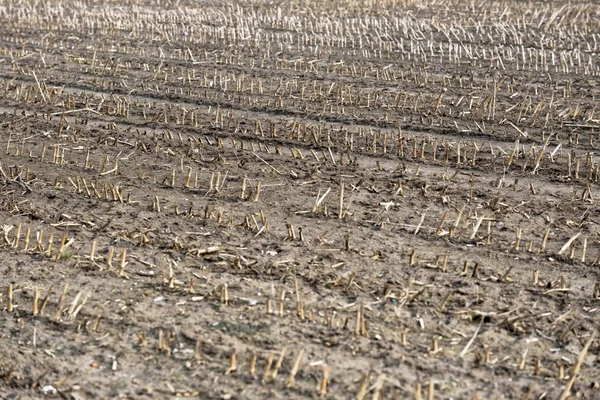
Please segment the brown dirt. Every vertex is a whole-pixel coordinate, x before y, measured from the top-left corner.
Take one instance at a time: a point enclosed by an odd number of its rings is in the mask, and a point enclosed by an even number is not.
[[[0,6],[0,213],[3,231],[0,235],[0,398],[169,398],[260,399],[331,398],[524,399],[559,398],[573,375],[579,356],[599,325],[600,293],[598,218],[598,98],[600,7],[592,2],[487,2],[481,7],[463,1],[253,2],[254,3],[118,1],[6,2]],[[600,399],[599,340],[594,340],[585,354],[571,391],[571,398]],[[299,363],[293,384],[288,381],[298,357]]]

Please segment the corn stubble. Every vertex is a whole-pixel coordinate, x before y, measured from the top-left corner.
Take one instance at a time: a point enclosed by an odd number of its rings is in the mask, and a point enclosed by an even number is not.
[[[27,0],[0,12],[1,53],[9,62],[0,63],[0,147],[0,263],[3,267],[0,320],[11,338],[0,345],[0,353],[16,355],[0,361],[0,381],[32,398],[45,390],[74,394],[97,383],[126,372],[136,377],[123,383],[123,394],[187,396],[386,399],[491,398],[595,398],[600,396],[600,375],[591,360],[598,348],[596,319],[600,303],[599,251],[595,216],[600,166],[596,153],[600,131],[594,82],[600,74],[596,4],[488,2],[484,6],[452,0],[403,2],[401,12],[393,1],[294,1],[276,6],[262,0],[251,4],[208,3],[200,7],[185,0],[176,8],[110,1],[95,7],[72,1],[38,7]],[[24,354],[46,357],[31,367]],[[78,375],[66,368],[71,362],[81,367]]]

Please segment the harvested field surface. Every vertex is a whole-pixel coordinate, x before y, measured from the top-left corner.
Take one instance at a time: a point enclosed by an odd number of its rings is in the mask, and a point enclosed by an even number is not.
[[[600,5],[594,1],[470,1],[453,0],[267,1],[57,1],[0,1],[0,398],[127,399],[197,398],[202,399],[600,399],[600,340],[595,337],[600,319],[600,156]]]

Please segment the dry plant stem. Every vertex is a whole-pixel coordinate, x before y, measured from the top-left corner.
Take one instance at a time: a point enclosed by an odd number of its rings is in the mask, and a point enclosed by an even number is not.
[[[429,383],[428,394],[428,400],[434,400],[435,391],[434,388],[434,383],[433,379],[430,379]]]
[[[13,295],[14,297],[13,290],[13,284],[11,283],[9,283],[8,287],[8,291],[7,295],[8,299],[7,311],[9,312],[13,312],[14,310],[13,300],[14,301]]]
[[[475,225],[474,226],[473,231],[470,237],[470,241],[471,240],[475,239],[476,236],[480,226],[485,217],[486,216],[482,215],[477,220]]]
[[[268,380],[270,376],[270,372],[272,365],[274,357],[274,353],[270,352],[266,363],[264,368],[264,372],[262,382],[262,384],[265,384]]]
[[[251,377],[255,377],[256,375],[256,365],[257,357],[255,353],[252,353],[249,368],[249,372]]]
[[[560,400],[565,400],[570,397],[571,389],[577,378],[577,375],[581,366],[585,360],[586,355],[591,345],[594,341],[597,335],[598,331],[593,331],[590,337],[583,348],[578,357],[577,363],[574,367],[572,372],[571,377],[566,386],[559,399]]]
[[[15,236],[13,247],[16,249],[18,249],[20,238],[21,230],[22,226],[20,222],[17,227],[17,230]]]
[[[281,351],[279,356],[274,367],[272,374],[272,378],[275,379],[277,378],[279,368],[280,368],[284,358],[287,350],[287,346],[284,346]]]
[[[96,240],[93,240],[91,244],[90,255],[89,255],[91,263],[92,261],[93,263],[95,258],[96,244]]]
[[[55,312],[55,320],[59,320],[61,315],[64,304],[65,299],[68,288],[68,282],[66,283],[62,293],[59,298],[56,314]]]
[[[522,233],[522,229],[520,228],[518,228],[516,239],[514,247],[515,250],[519,250],[520,249],[520,245]]]
[[[358,400],[362,400],[365,398],[367,391],[369,383],[370,371],[364,373],[360,383],[359,389],[356,397],[357,399]]]
[[[483,318],[481,318],[481,321],[479,325],[474,333],[472,337],[469,341],[465,346],[459,355],[460,358],[463,358],[467,353],[469,349],[475,340],[483,324]]]
[[[419,232],[424,222],[427,212],[427,210],[425,210],[421,216],[420,220],[415,230],[414,235],[417,235]]]
[[[522,370],[524,369],[527,362],[527,357],[529,349],[527,347],[523,353],[520,364],[519,365],[519,369]]]
[[[385,380],[386,379],[385,374],[384,375],[383,373],[378,376],[373,388],[373,393],[372,400],[381,400],[382,398],[382,392]]]
[[[30,227],[27,227],[26,233],[25,235],[25,239],[24,243],[23,252],[27,252],[29,248],[30,232]]]
[[[43,250],[43,245],[44,231],[42,230],[38,232],[37,241],[35,251],[41,253],[45,250]]]
[[[258,202],[261,189],[261,183],[260,180],[257,184],[254,200],[254,202]]]
[[[50,233],[48,240],[46,252],[46,254],[49,258],[51,256],[53,249],[53,233]]]
[[[114,248],[112,247],[110,247],[108,252],[107,261],[108,270],[112,269],[112,261],[114,254]]]
[[[550,227],[546,228],[539,251],[540,254],[544,253],[544,252],[546,248],[547,242],[550,232]]]
[[[56,256],[56,260],[60,260],[62,257],[64,252],[65,246],[67,239],[67,234],[65,233],[63,233],[61,240],[61,242]]]
[[[37,316],[39,312],[38,304],[39,302],[40,292],[39,288],[35,287],[33,291],[33,297],[32,312],[33,316]]]
[[[328,365],[323,365],[322,370],[322,375],[319,386],[319,392],[320,396],[324,397],[327,393],[327,388],[329,376],[329,371],[330,369]]]
[[[291,387],[293,386],[295,381],[295,377],[299,370],[303,355],[304,355],[305,350],[301,349],[298,354],[296,358],[288,379],[286,385],[287,387]]]
[[[44,311],[48,303],[50,296],[52,293],[54,289],[54,285],[51,285],[46,293],[46,294],[44,298],[40,307],[39,314],[42,315],[44,314]]]
[[[577,239],[578,239],[582,232],[580,231],[569,239],[562,247],[557,254],[560,255],[561,255],[566,252]]]
[[[297,305],[297,316],[301,319],[299,320],[304,320],[305,318],[303,302],[298,302]]]
[[[272,305],[272,301],[270,297],[267,298],[266,307],[266,313],[268,314],[272,314],[273,312]]]
[[[158,351],[161,352],[165,350],[164,343],[164,333],[162,329],[160,331],[159,329],[158,342]]]
[[[438,226],[438,227],[435,232],[436,235],[440,234],[443,228],[443,226],[449,214],[449,213],[447,210],[443,215]]]
[[[454,234],[458,228],[460,224],[462,216],[466,207],[466,204],[464,204],[459,211],[454,224],[451,230],[451,235],[449,236],[454,236]]]
[[[81,310],[87,301],[89,297],[89,295],[84,295],[83,291],[80,291],[75,298],[72,303],[68,313],[69,317],[70,320],[74,320]],[[82,298],[81,302],[78,301]]]
[[[530,400],[532,397],[535,390],[537,386],[537,384],[534,380],[530,386],[527,393],[525,397],[525,400]]]
[[[228,375],[234,371],[238,370],[237,369],[236,354],[236,350],[234,347],[231,352],[230,361],[230,366],[226,372],[225,374]]]
[[[439,352],[438,338],[434,336],[433,338],[432,336],[432,343],[430,351],[431,354],[435,354]]]
[[[243,200],[247,199],[246,198],[246,193],[245,195],[247,184],[247,176],[245,175],[242,182],[240,198]]]
[[[414,399],[417,400],[422,400],[422,388],[421,384],[417,383],[414,392]]]
[[[364,303],[361,302],[360,307],[360,316],[361,321],[360,332],[361,336],[366,337],[368,336],[365,317]]]
[[[99,331],[100,321],[102,317],[102,313],[98,313],[100,314],[97,314],[96,319],[95,319],[93,324],[92,331],[98,333]]]
[[[173,266],[173,262],[169,262],[168,265],[168,287],[169,289],[173,289],[174,287],[174,279]]]
[[[194,357],[196,361],[200,361],[202,359],[201,350],[201,346],[202,342],[200,338],[197,338],[195,343],[194,350]]]
[[[312,210],[314,212],[312,213],[316,213],[319,210],[320,206],[323,202],[327,195],[330,193],[331,189],[332,188],[328,188],[325,192],[325,193],[320,196],[318,195]]]
[[[32,73],[33,75],[39,90],[40,94],[42,97],[44,103],[48,103],[48,102],[45,95],[40,83],[34,70]]]

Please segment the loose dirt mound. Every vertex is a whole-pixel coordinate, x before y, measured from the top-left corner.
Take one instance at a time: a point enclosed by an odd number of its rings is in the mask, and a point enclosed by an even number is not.
[[[314,398],[515,399],[600,398],[599,341],[594,338],[600,307],[598,215],[599,141],[598,97],[600,9],[596,3],[488,2],[437,1],[213,2],[63,1],[10,1],[0,4],[0,243],[0,398],[155,398],[274,399]]]

